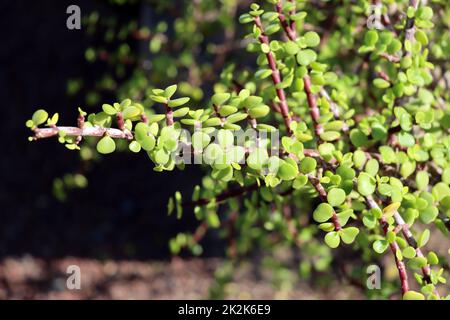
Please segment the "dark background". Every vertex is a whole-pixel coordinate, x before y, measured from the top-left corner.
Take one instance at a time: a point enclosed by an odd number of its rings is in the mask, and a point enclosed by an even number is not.
[[[167,200],[177,189],[189,197],[193,186],[201,181],[199,169],[191,166],[182,171],[159,173],[152,171],[152,164],[145,154],[115,153],[106,157],[87,174],[89,187],[69,192],[67,200],[61,203],[51,194],[54,178],[77,170],[80,160],[78,153],[70,151],[53,139],[43,140],[30,143],[26,138],[32,134],[24,124],[36,109],[44,108],[51,114],[58,111],[61,124],[76,125],[77,106],[83,106],[83,96],[69,98],[66,92],[67,78],[78,77],[88,81],[94,81],[98,70],[86,63],[84,55],[88,40],[82,30],[67,30],[66,25],[66,7],[71,4],[79,5],[83,13],[95,8],[103,15],[114,14],[120,16],[138,15],[138,8],[118,8],[115,12],[101,1],[2,1],[0,5],[0,96],[2,115],[1,133],[2,141],[0,196],[0,257],[28,254],[44,258],[71,256],[99,258],[128,259],[169,258],[167,242],[180,231],[193,230],[197,223],[190,212],[186,212],[181,220],[167,216],[166,209]],[[205,248],[205,255],[221,255],[222,249],[213,233],[203,244],[211,244]]]

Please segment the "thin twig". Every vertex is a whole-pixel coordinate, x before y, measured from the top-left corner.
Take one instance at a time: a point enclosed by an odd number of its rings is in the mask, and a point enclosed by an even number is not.
[[[292,131],[290,127],[292,120],[290,115],[285,93],[283,88],[276,88],[281,82],[281,74],[276,65],[276,61],[271,51],[266,53],[266,57],[268,61],[269,66],[272,72],[271,75],[273,83],[274,83],[277,95],[280,101],[280,110],[287,130],[290,135]],[[267,35],[265,35],[263,27],[259,16],[254,18],[255,24],[262,34],[259,37],[259,41],[263,44],[269,46],[269,41]]]

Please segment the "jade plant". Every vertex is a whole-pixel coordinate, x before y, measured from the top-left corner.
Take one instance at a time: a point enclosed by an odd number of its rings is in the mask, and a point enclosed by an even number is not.
[[[40,108],[26,124],[32,131],[31,141],[53,137],[71,150],[82,150],[84,141],[95,143],[98,153],[109,154],[126,145],[130,152],[147,154],[156,171],[182,170],[188,165],[203,166],[204,176],[201,185],[194,186],[191,196],[177,192],[168,202],[168,211],[181,218],[184,210],[193,211],[200,226],[193,234],[181,233],[168,244],[174,255],[186,249],[195,254],[202,254],[201,239],[209,229],[217,229],[229,240],[227,254],[231,262],[256,250],[270,251],[279,246],[289,246],[300,252],[300,275],[311,275],[311,270],[331,272],[332,259],[340,260],[337,252],[352,250],[359,256],[360,268],[376,263],[396,266],[397,281],[383,280],[378,294],[366,288],[369,297],[388,297],[397,292],[402,299],[449,299],[447,288],[450,217],[450,111],[448,61],[450,54],[449,35],[450,8],[446,1],[332,1],[291,1],[270,0],[251,6],[237,21],[246,32],[246,54],[253,55],[255,63],[242,65],[238,61],[224,65],[209,97],[194,101],[174,84],[158,88],[153,84],[144,97],[134,95],[117,102],[104,103],[98,112],[89,114],[80,108],[76,126],[63,126],[58,123],[58,114],[50,115]]]
[[[96,10],[86,13],[82,20],[82,29],[88,45],[85,50],[85,58],[88,65],[97,71],[96,78],[87,80],[79,77],[68,79],[67,92],[69,97],[81,96],[87,110],[112,97],[120,101],[128,98],[141,101],[145,106],[153,102],[149,97],[156,85],[178,84],[179,93],[189,96],[194,103],[203,100],[205,88],[214,84],[219,79],[221,66],[225,59],[228,63],[234,60],[230,56],[239,49],[245,47],[246,40],[240,38],[238,24],[233,23],[237,18],[237,12],[247,7],[248,3],[236,0],[229,0],[225,2],[205,0],[189,1],[182,2],[173,0],[160,1],[154,0],[110,0],[103,4],[108,11],[120,13],[100,17],[100,13]],[[58,200],[65,201],[71,189],[88,187],[87,177],[101,159],[95,147],[95,140],[84,144],[80,156],[81,160],[77,169],[54,179],[53,193]],[[156,13],[154,18],[150,19],[144,12],[151,11]],[[225,38],[223,43],[214,43],[217,36]],[[137,14],[123,14],[122,12],[133,12]],[[143,14],[136,11],[138,7]]]

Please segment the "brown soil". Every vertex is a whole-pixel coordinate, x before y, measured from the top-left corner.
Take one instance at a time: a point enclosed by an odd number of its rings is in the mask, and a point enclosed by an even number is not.
[[[151,261],[147,262],[135,261],[102,261],[90,259],[68,258],[47,261],[29,256],[24,256],[19,258],[6,258],[0,261],[0,299],[205,299],[209,298],[210,287],[214,282],[214,272],[224,262],[220,259],[198,259],[182,260],[178,259],[171,262]],[[357,299],[362,297],[361,292],[357,289],[348,285],[333,285],[317,289],[304,282],[297,283],[286,281],[282,285],[274,286],[270,278],[264,275],[257,280],[250,265],[243,264],[235,273],[234,279],[225,286],[225,298],[236,299]],[[69,290],[66,286],[67,275],[66,270],[69,265],[78,265],[81,270],[81,290]]]

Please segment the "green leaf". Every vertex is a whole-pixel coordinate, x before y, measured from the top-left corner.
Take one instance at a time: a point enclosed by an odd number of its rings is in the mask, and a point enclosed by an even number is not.
[[[177,89],[177,85],[175,84],[170,86],[169,86],[165,89],[163,95],[164,93],[164,97],[167,97],[165,98],[170,99],[176,91]]]
[[[195,151],[196,150],[202,150],[210,143],[211,139],[209,135],[201,131],[197,131],[193,133],[192,138],[192,145]]]
[[[134,106],[130,106],[126,108],[125,109],[122,114],[124,118],[125,119],[130,119],[138,116],[141,114],[141,110],[138,108]]]
[[[426,46],[428,43],[428,38],[426,34],[426,33],[421,30],[416,30],[415,35],[414,35],[416,40],[422,44],[422,45]]]
[[[303,11],[301,11],[295,14],[291,15],[290,14],[290,19],[294,21],[298,21],[304,19],[307,15],[307,13]]]
[[[138,141],[140,143],[142,148],[146,151],[150,151],[154,149],[156,141],[155,142],[155,137],[152,135],[147,135]]]
[[[169,160],[170,157],[169,152],[165,151],[163,147],[155,152],[154,157],[156,163],[161,165],[165,165]]]
[[[337,248],[339,245],[340,241],[340,237],[338,233],[338,232],[333,231],[326,234],[324,239],[326,244],[331,248]]]
[[[431,251],[430,251],[427,256],[427,259],[428,261],[431,265],[435,265],[439,264],[439,259],[435,252]]]
[[[217,93],[212,96],[211,100],[214,105],[220,106],[224,104],[224,103],[228,101],[231,95],[228,93]]]
[[[450,196],[450,188],[447,184],[443,182],[440,182],[433,186],[432,190],[432,194],[435,200],[439,202],[440,201],[445,197],[448,196]]]
[[[373,80],[373,82],[374,86],[380,89],[384,89],[390,87],[390,82],[389,82],[385,80],[380,78],[377,78]]]
[[[375,177],[378,172],[379,168],[379,164],[377,160],[375,159],[369,159],[366,164],[365,168],[365,172],[366,172],[370,175]]]
[[[245,24],[248,23],[253,22],[254,19],[250,14],[246,13],[244,14],[243,14],[239,17],[239,21],[241,24]]]
[[[235,107],[230,105],[224,105],[220,107],[219,114],[223,117],[229,116],[230,115],[238,111],[239,110]]]
[[[262,166],[268,161],[269,157],[268,153],[266,148],[257,148],[250,153],[247,159],[247,163],[250,168],[257,170],[261,170]]]
[[[298,174],[298,167],[293,165],[290,163],[286,161],[282,161],[278,169],[277,175],[281,179],[285,181],[289,181],[295,179]]]
[[[415,143],[415,138],[410,134],[406,132],[400,132],[398,135],[399,144],[402,146],[406,147],[410,147],[414,145]]]
[[[154,115],[149,115],[148,118],[150,124],[158,122],[164,120],[166,116],[165,114],[152,114]]]
[[[309,49],[304,49],[306,50],[301,50],[301,51],[297,53],[297,62],[301,65],[306,66],[317,59],[317,55],[313,50]]]
[[[234,144],[234,136],[231,130],[220,129],[217,134],[217,139],[219,144],[222,148],[226,148],[229,147]]]
[[[330,190],[327,195],[327,200],[330,205],[334,207],[335,207],[339,206],[343,204],[346,198],[346,194],[344,190],[339,188],[334,188]]]
[[[377,240],[373,243],[373,247],[374,251],[380,254],[381,254],[387,249],[389,245],[388,241],[384,240]]]
[[[129,150],[135,153],[138,153],[141,149],[141,145],[136,141],[132,141],[129,145]]]
[[[178,107],[187,103],[190,99],[189,97],[182,97],[177,99],[171,100],[168,102],[168,106],[172,108]]]
[[[413,269],[420,269],[426,266],[427,264],[427,259],[424,257],[415,257],[408,261],[408,267],[412,268]]]
[[[366,135],[360,130],[355,128],[350,131],[350,139],[352,143],[355,147],[362,147],[366,145],[368,141],[368,139]]]
[[[238,113],[233,114],[227,117],[227,123],[235,123],[243,120],[247,118],[248,116],[247,114],[238,112]]]
[[[383,214],[383,216],[387,219],[393,216],[397,211],[400,207],[401,203],[399,202],[393,202],[387,206],[382,210]]]
[[[173,112],[173,117],[177,117],[176,118],[187,116],[185,115],[188,114],[189,110],[189,107],[183,107]]]
[[[270,69],[261,69],[259,70],[255,73],[255,77],[259,79],[264,79],[268,77],[272,74],[272,70]]]
[[[418,292],[410,290],[411,291],[407,291],[403,296],[403,300],[425,300],[425,299],[424,295]]]
[[[435,207],[429,207],[420,211],[420,220],[425,224],[429,224],[434,221],[437,217],[439,213],[438,209]]]
[[[35,111],[32,116],[32,120],[35,126],[39,126],[41,124],[45,123],[46,120],[47,122],[48,114],[45,110],[41,109],[40,109],[36,111]]]
[[[429,184],[429,176],[427,171],[418,171],[415,179],[417,187],[420,190],[426,190]]]
[[[340,230],[340,236],[342,240],[345,244],[349,244],[353,243],[356,237],[359,233],[359,229],[355,227],[347,227],[349,228],[344,228]]]
[[[309,47],[315,47],[319,45],[320,43],[320,38],[318,34],[316,32],[312,31],[307,31],[304,36],[305,44]]]
[[[375,45],[379,39],[378,34],[375,30],[370,30],[365,34],[364,39],[364,44],[369,47],[371,47]]]
[[[105,137],[101,138],[97,144],[96,148],[99,153],[104,154],[108,154],[114,152],[116,147],[115,141],[110,137],[108,136],[103,136]]]
[[[422,247],[426,245],[430,238],[430,233],[429,229],[425,229],[422,233],[418,238],[417,242],[417,246],[418,248]]]
[[[298,45],[293,41],[288,41],[285,45],[285,49],[287,54],[292,55],[293,55],[297,54],[300,49]]]
[[[317,162],[314,158],[308,157],[306,157],[302,159],[300,165],[300,171],[305,174],[313,172],[316,168],[317,166]]]
[[[103,104],[102,107],[102,109],[106,114],[111,115],[116,115],[118,111],[114,107],[109,104]]]
[[[295,179],[292,186],[294,189],[298,189],[302,187],[307,184],[308,180],[307,176],[303,175],[300,175],[295,178]]]
[[[366,173],[362,172],[358,177],[357,185],[358,187],[358,191],[361,195],[366,196],[373,194],[375,190],[376,186],[376,181],[373,177]]]
[[[413,258],[416,256],[416,252],[414,248],[410,246],[406,247],[402,252],[403,256],[408,259],[412,259]]]
[[[340,134],[339,132],[335,131],[327,131],[320,134],[320,138],[325,141],[333,141],[339,139],[341,135]]]
[[[204,122],[203,121],[203,126],[205,127],[220,126],[222,123],[221,119],[217,117],[214,117],[209,119]],[[183,123],[183,120],[192,120],[190,119],[183,119],[181,120]],[[195,124],[195,121],[194,122]]]
[[[330,204],[326,203],[322,203],[317,206],[313,213],[313,219],[317,222],[322,223],[327,221],[332,217],[334,210]]]
[[[269,106],[265,105],[259,105],[261,106],[254,107],[249,110],[248,113],[250,116],[256,119],[266,116],[270,111],[270,110]]]
[[[422,6],[418,8],[417,13],[417,17],[423,20],[430,20],[433,16],[433,11],[431,7],[427,6]]]
[[[150,95],[150,99],[156,102],[161,103],[165,103],[163,104],[167,103],[168,100],[165,97],[156,95]]]

